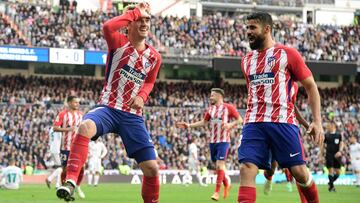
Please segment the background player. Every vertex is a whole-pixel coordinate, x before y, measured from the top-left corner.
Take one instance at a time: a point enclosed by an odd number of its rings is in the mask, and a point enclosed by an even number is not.
[[[67,108],[60,112],[56,118],[53,127],[55,132],[63,132],[62,139],[62,146],[60,152],[62,161],[62,165],[61,182],[64,183],[66,174],[66,166],[68,161],[68,157],[70,152],[70,147],[73,141],[76,134],[76,131],[83,117],[83,113],[79,109],[79,99],[75,96],[69,96],[67,99]],[[78,180],[76,184],[77,185],[76,189],[78,194],[81,199],[85,198],[85,195],[81,189],[80,184],[83,178],[84,172],[84,168],[82,165]]]
[[[55,177],[56,179],[56,187],[57,189],[60,185],[61,187],[61,174],[63,170],[62,169],[61,163],[60,154],[61,143],[62,133],[58,132],[56,132],[52,129],[54,128],[52,126],[49,130],[49,138],[50,154],[50,158],[53,163],[53,168],[55,169],[52,173],[52,174],[48,176],[45,180],[46,183],[49,189],[50,189],[51,182]]]
[[[10,159],[9,164],[9,166],[3,169],[2,170],[2,177],[0,178],[0,182],[3,183],[4,183],[4,185],[0,185],[0,187],[2,187],[6,189],[10,189],[15,190],[19,189],[19,185],[23,180],[23,176],[22,171],[19,167],[15,166],[15,161],[14,159]]]
[[[190,175],[195,174],[197,178],[200,185],[203,186],[208,186],[202,182],[200,171],[200,165],[198,157],[198,149],[197,145],[198,140],[196,137],[192,137],[191,139],[191,143],[189,145],[189,153],[188,164]]]
[[[105,146],[103,142],[101,142],[100,138],[95,141],[91,141],[89,145],[89,159],[88,163],[89,169],[88,167],[89,172],[88,179],[88,184],[91,185],[92,185],[92,181],[94,177],[94,186],[97,186],[99,181],[100,175],[101,165],[101,161],[106,155],[108,151]]]
[[[349,148],[349,150],[351,161],[352,166],[354,173],[355,176],[356,174],[356,183],[355,183],[357,187],[360,187],[360,143],[358,143],[355,135],[353,134],[350,138],[350,142],[351,144]]]
[[[126,152],[130,158],[135,158],[144,175],[142,185],[142,197],[145,203],[155,203],[159,201],[159,192],[160,188],[159,179],[159,167],[156,160],[156,156],[154,146],[142,116],[142,109],[154,85],[161,63],[161,55],[152,47],[144,42],[149,33],[150,25],[150,8],[148,3],[140,3],[140,4],[127,6],[124,10],[124,14],[106,21],[103,26],[104,37],[108,46],[108,54],[105,77],[105,81],[98,107],[88,112],[84,117],[71,148],[67,171],[66,183],[57,189],[57,196],[62,199],[68,201],[73,199],[73,194],[80,170],[87,158],[90,138],[95,139],[100,136],[109,133],[115,133],[120,135],[125,146]],[[127,36],[117,31],[122,28],[127,28]]]
[[[332,121],[327,125],[328,131],[325,135],[325,141],[324,139],[325,146],[326,156],[325,154],[326,168],[327,166],[329,172],[328,177],[329,180],[328,185],[328,191],[331,192],[335,192],[336,190],[334,186],[334,182],[336,181],[340,174],[341,170],[341,165],[340,160],[344,146],[344,143],[343,143],[341,134],[337,132],[336,126],[335,122]],[[324,148],[324,146],[321,150],[323,155]]]
[[[300,81],[306,90],[313,116],[313,121],[309,127],[309,132],[313,136],[315,143],[321,144],[324,138],[321,121],[320,106],[320,98],[319,93],[311,72],[304,62],[301,56],[295,49],[276,44],[272,37],[273,22],[270,14],[262,12],[257,12],[249,15],[246,19],[247,36],[252,50],[242,60],[241,68],[247,82],[248,94],[248,101],[246,115],[244,121],[245,125],[242,132],[242,139],[238,151],[238,156],[240,164],[240,184],[238,196],[238,202],[247,202],[251,203],[256,201],[256,191],[255,178],[259,168],[268,170],[270,167],[270,151],[281,168],[290,168],[291,172],[301,187],[300,189],[306,198],[308,202],[319,202],[318,194],[316,186],[312,178],[305,165],[303,158],[303,151],[299,135],[299,129],[296,125],[294,109],[294,101],[291,100],[291,91],[292,87],[296,81]]]
[[[216,165],[217,180],[216,185],[215,192],[210,198],[218,202],[220,187],[223,182],[225,189],[224,187],[223,199],[227,198],[229,192],[230,186],[229,182],[225,176],[226,164],[226,159],[229,147],[230,147],[230,129],[234,127],[234,126],[243,122],[241,117],[234,106],[223,101],[224,95],[224,90],[217,88],[212,88],[210,98],[211,106],[207,110],[202,120],[194,123],[178,122],[177,127],[188,129],[189,128],[201,127],[207,125],[210,121],[210,132],[211,130],[210,147],[211,159]],[[229,120],[234,119],[232,122]]]

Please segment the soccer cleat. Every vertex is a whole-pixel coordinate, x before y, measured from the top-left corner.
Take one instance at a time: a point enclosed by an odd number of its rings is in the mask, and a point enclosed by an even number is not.
[[[266,180],[265,184],[264,185],[264,194],[267,195],[272,191],[272,181]]]
[[[292,185],[289,181],[286,186],[288,192],[292,192]]]
[[[76,191],[78,195],[81,199],[85,199],[85,195],[83,191],[81,190],[80,186],[77,186],[76,189]]]
[[[70,181],[66,181],[63,186],[61,186],[57,189],[57,193],[56,194],[58,198],[63,199],[67,202],[72,201],[76,200],[75,199],[73,196],[75,188],[75,184]]]
[[[219,193],[217,192],[215,192],[211,197],[212,200],[217,201],[219,200]]]
[[[46,178],[45,181],[46,184],[49,189],[51,188],[51,181],[48,180],[48,178]]]
[[[223,199],[225,199],[229,196],[229,192],[231,187],[230,183],[228,186],[224,188],[223,195]]]

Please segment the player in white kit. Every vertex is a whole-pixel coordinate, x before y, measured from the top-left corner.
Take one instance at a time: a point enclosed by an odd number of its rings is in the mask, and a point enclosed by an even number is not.
[[[350,142],[351,144],[349,148],[349,152],[350,154],[352,167],[354,171],[354,175],[356,175],[356,186],[359,187],[360,187],[360,143],[358,143],[355,135],[352,135],[350,139]]]
[[[19,167],[15,166],[15,160],[11,159],[9,165],[9,166],[2,170],[2,175],[0,179],[2,184],[0,184],[1,189],[2,188],[15,190],[19,189],[19,185],[23,180],[23,176],[22,171]]]
[[[200,168],[198,156],[197,138],[196,137],[192,137],[191,142],[189,145],[189,154],[188,163],[188,167],[190,174],[191,175],[195,174],[197,178],[200,185],[203,186],[207,186],[207,185],[203,183],[201,177],[200,172]]]
[[[88,184],[91,185],[92,185],[92,181],[94,177],[94,186],[97,186],[99,181],[100,176],[101,164],[101,159],[103,159],[106,155],[108,151],[107,150],[104,144],[100,141],[102,139],[100,138],[95,141],[91,141],[89,144],[89,160],[88,164],[89,166],[88,170],[89,170],[88,180]]]
[[[62,171],[60,155],[60,150],[62,134],[61,132],[56,132],[52,129],[54,128],[52,126],[49,130],[49,142],[51,158],[51,162],[53,162],[53,168],[55,169],[52,173],[52,174],[48,176],[45,180],[46,183],[49,189],[50,189],[51,182],[56,176],[56,188],[60,186],[61,186],[61,175]]]

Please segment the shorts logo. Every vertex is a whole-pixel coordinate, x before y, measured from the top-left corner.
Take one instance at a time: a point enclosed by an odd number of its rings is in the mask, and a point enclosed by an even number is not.
[[[294,154],[290,153],[289,155],[291,158],[296,156],[300,154],[300,152],[298,152]]]

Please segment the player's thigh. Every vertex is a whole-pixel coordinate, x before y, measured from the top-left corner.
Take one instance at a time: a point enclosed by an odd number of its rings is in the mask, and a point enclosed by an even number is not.
[[[293,166],[301,165],[305,164],[304,157],[304,152],[300,137],[300,132],[298,127],[294,125],[285,123],[272,123],[268,125],[268,130],[266,131],[269,136],[271,140],[271,148],[272,154],[277,161],[280,167],[285,168],[289,168]]]
[[[117,128],[116,133],[120,135],[125,146],[126,151],[129,157],[135,159],[139,163],[150,160],[156,160],[156,154],[152,140],[149,133],[146,128],[143,118],[139,116],[126,112],[122,112],[121,119]]]
[[[210,152],[210,157],[212,162],[216,162],[217,149],[216,144],[218,143],[211,143],[209,144]]]
[[[269,170],[270,168],[270,150],[269,141],[267,136],[264,132],[266,126],[262,123],[251,123],[245,125],[243,129],[242,134],[241,143],[238,149],[238,159],[240,163],[251,163],[255,165],[259,168]]]
[[[59,153],[52,153],[52,158],[54,162],[54,166],[60,166],[61,164],[61,158]]]
[[[85,123],[89,120],[90,120],[95,123],[96,129],[91,132],[87,132],[92,139],[92,140],[96,140],[99,136],[106,134],[115,132],[115,127],[118,120],[117,117],[116,113],[114,113],[114,109],[111,108],[107,106],[98,106],[91,110],[87,113],[84,115],[83,120],[82,122],[83,128],[87,128],[87,125],[83,125]],[[79,133],[81,134],[80,130],[85,131],[86,131],[86,129],[81,129],[82,125],[79,129]]]
[[[216,160],[220,160],[222,161],[226,160],[228,153],[229,147],[230,149],[230,144],[227,142],[220,142],[222,143],[217,143],[216,146],[217,150],[216,151]]]

